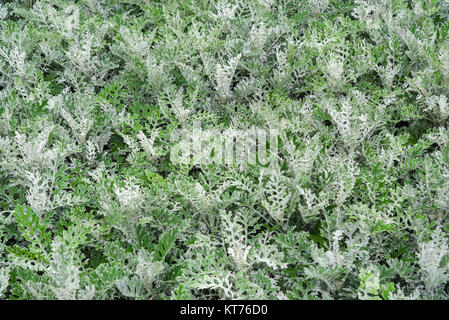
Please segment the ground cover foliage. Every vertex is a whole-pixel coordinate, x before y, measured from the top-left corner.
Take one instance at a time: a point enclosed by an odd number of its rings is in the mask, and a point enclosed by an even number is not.
[[[105,0],[101,1],[25,0],[0,2],[0,298],[7,299],[445,299],[449,298],[449,132],[448,128],[449,44],[449,1],[443,0],[244,0],[240,1],[172,0]],[[192,132],[196,122],[204,129],[276,128],[278,135],[277,167],[269,172],[264,164],[176,163],[170,160],[174,133],[181,128]]]

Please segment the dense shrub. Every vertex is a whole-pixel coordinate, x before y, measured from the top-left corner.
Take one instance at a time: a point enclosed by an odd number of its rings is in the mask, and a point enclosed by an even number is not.
[[[0,298],[11,299],[443,299],[449,298],[449,128],[449,0],[233,0],[229,1],[175,0],[21,0],[0,3]],[[250,161],[221,161],[218,145],[197,157],[179,160],[173,152],[184,136],[201,147],[224,136],[227,146],[252,130],[274,132],[265,144],[250,149]],[[277,151],[268,153],[269,166],[262,159],[262,146]]]

